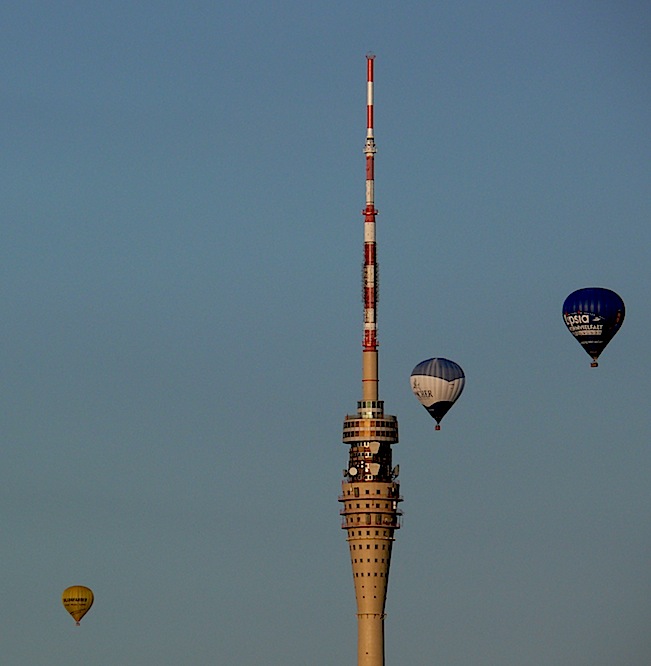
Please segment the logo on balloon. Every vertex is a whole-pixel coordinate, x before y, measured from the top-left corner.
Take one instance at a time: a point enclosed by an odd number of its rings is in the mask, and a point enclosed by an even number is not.
[[[419,399],[424,398],[430,398],[434,397],[432,390],[428,389],[422,389],[419,384],[417,380],[412,381],[412,389],[414,393]]]
[[[564,316],[566,324],[568,325],[585,324],[590,323],[590,318],[588,314],[583,314],[571,315],[565,314]]]
[[[598,315],[592,314],[564,314],[564,319],[567,326],[588,324],[591,323],[603,322],[604,318]]]

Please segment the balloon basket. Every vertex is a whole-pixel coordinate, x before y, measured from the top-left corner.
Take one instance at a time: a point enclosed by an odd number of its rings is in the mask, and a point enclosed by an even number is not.
[[[599,366],[597,361],[593,361],[590,365],[590,367],[594,368]]]
[[[435,427],[435,430],[438,431],[441,429],[441,426],[437,424]]]

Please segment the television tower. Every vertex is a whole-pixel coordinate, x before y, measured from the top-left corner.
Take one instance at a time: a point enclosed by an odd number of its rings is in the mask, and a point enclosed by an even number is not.
[[[398,442],[398,422],[395,416],[384,414],[384,407],[378,393],[377,290],[378,266],[376,256],[376,211],[374,201],[374,161],[375,151],[373,112],[374,55],[367,56],[367,130],[364,150],[366,165],[366,204],[362,213],[364,217],[363,301],[364,305],[362,356],[362,399],[357,404],[357,414],[345,416],[343,431],[343,443],[350,445],[348,466],[344,471],[341,497],[342,527],[347,533],[357,605],[358,639],[358,666],[384,666],[384,614],[394,533],[400,526],[399,495],[398,467],[393,468],[391,445]]]

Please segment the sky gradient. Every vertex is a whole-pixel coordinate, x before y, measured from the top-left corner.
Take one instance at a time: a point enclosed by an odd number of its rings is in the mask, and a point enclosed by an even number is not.
[[[378,208],[380,395],[401,426],[392,460],[399,465],[404,517],[393,552],[386,622],[386,664],[418,666],[647,666],[651,661],[651,426],[644,336],[651,330],[649,263],[651,204],[651,10],[646,2],[229,2],[6,2],[0,9],[0,170],[0,299],[3,314],[0,446],[1,662],[4,666],[177,666],[181,664],[320,666],[355,663],[355,604],[349,557],[336,502],[348,450],[341,442],[342,421],[361,397],[362,266],[366,52],[375,52],[376,204]],[[587,285],[613,288],[627,303],[626,322],[595,368],[561,321],[561,306],[569,292]],[[439,431],[411,393],[408,377],[416,363],[433,356],[449,357],[465,368],[467,387]],[[61,605],[60,593],[73,583],[92,587],[96,603],[77,629]]]

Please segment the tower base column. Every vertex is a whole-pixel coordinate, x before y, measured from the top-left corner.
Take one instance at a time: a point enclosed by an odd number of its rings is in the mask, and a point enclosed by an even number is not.
[[[384,666],[384,614],[363,613],[357,615],[358,621],[358,666]]]

